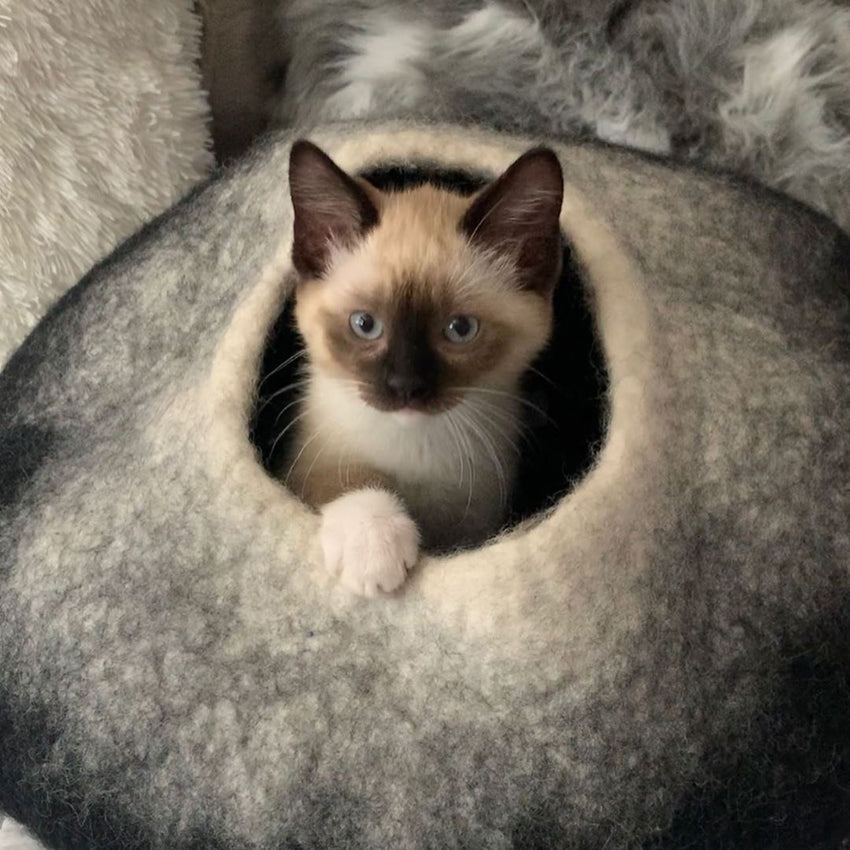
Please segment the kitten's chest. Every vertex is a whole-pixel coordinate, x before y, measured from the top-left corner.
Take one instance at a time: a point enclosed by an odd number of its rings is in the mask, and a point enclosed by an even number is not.
[[[390,477],[420,528],[427,547],[442,547],[478,542],[497,531],[502,523],[515,472],[516,458],[513,448],[492,435],[484,443],[450,428],[429,430],[403,426],[378,435],[373,430],[369,435],[357,434],[352,452],[365,462]]]
[[[351,435],[352,450],[365,461],[397,479],[414,482],[423,481],[436,485],[441,482],[448,483],[457,478],[456,471],[461,461],[461,453],[446,435],[425,433],[414,427],[401,426],[394,428],[377,428]]]
[[[498,393],[488,404],[488,421],[472,405],[429,417],[404,418],[395,413],[382,412],[364,403],[342,385],[314,380],[301,428],[300,444],[339,472],[344,480],[347,464],[373,469],[389,479],[418,524],[426,547],[445,547],[478,542],[498,531],[504,518],[518,460],[517,449],[521,424],[515,393]]]

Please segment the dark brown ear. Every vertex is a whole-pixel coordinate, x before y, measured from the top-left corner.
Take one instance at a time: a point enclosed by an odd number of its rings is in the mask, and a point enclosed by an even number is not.
[[[337,166],[320,148],[308,141],[300,140],[294,143],[290,155],[289,174],[290,190],[294,213],[294,229],[292,259],[296,270],[301,276],[318,277],[326,271],[331,250],[334,245],[350,245],[379,222],[377,209],[361,185]]]
[[[548,148],[540,147],[528,151],[518,159],[496,180],[484,188],[471,204],[462,221],[461,228],[473,244],[508,255],[516,262],[522,287],[546,293],[551,292],[559,275],[562,247],[558,220],[563,197],[563,176],[557,156]]]

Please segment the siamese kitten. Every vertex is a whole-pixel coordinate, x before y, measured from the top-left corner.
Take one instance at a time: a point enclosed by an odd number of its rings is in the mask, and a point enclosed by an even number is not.
[[[293,146],[290,162],[290,184],[294,213],[293,265],[297,273],[295,316],[308,359],[294,447],[280,471],[282,479],[306,502],[322,511],[321,544],[326,565],[353,592],[369,595],[398,588],[418,558],[419,546],[442,549],[477,542],[498,531],[503,521],[516,466],[522,426],[520,379],[549,338],[552,321],[552,296],[560,270],[562,248],[558,221],[562,198],[562,174],[556,155],[544,147],[529,151],[471,199],[430,185],[388,193],[344,172],[316,146],[303,140]]]

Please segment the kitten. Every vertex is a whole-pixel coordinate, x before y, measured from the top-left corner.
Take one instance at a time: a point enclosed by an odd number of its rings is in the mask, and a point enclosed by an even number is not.
[[[345,173],[315,145],[302,140],[293,146],[290,162],[290,186],[294,213],[293,264],[297,274],[295,318],[309,358],[294,447],[280,473],[293,491],[322,512],[321,543],[326,565],[352,591],[367,595],[398,588],[418,558],[419,545],[439,549],[480,542],[502,525],[515,470],[522,422],[518,382],[549,338],[552,321],[552,296],[560,271],[562,247],[558,222],[562,198],[562,174],[556,155],[545,147],[529,151],[471,199],[427,184],[400,192],[382,192],[364,180]]]

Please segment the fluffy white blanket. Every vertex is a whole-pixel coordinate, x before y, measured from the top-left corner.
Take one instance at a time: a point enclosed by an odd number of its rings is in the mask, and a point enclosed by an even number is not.
[[[140,4],[119,2],[63,2],[59,0],[19,0],[7,6],[0,2],[0,335],[0,366],[50,304],[96,261],[147,220],[169,206],[211,169],[206,103],[197,68],[201,27],[189,0],[161,0]]]

